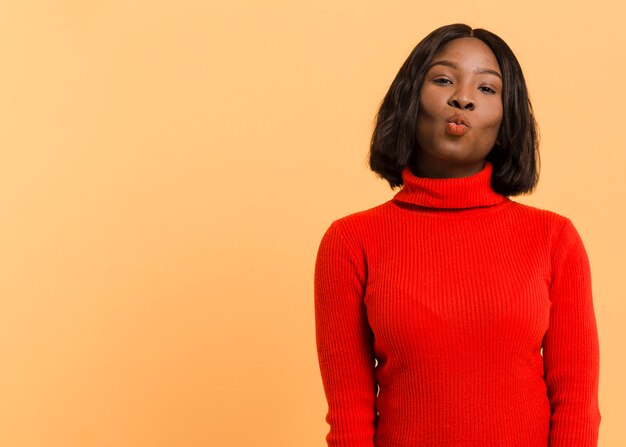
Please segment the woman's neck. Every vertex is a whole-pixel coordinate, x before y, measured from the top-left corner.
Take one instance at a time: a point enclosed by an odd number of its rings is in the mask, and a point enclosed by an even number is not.
[[[499,194],[492,188],[491,181],[493,166],[489,161],[485,161],[484,165],[480,171],[464,177],[448,177],[444,178],[422,177],[416,175],[408,165],[402,172],[404,184],[402,189],[394,195],[393,200],[429,208],[461,209],[496,205],[507,198],[503,195]]]

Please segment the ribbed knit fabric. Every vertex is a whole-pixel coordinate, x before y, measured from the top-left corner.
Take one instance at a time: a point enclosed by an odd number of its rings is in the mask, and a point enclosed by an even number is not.
[[[408,167],[403,172],[404,186],[391,200],[368,210],[356,212],[333,221],[321,239],[316,259],[314,281],[316,340],[321,377],[328,405],[326,420],[330,427],[326,440],[329,447],[597,447],[601,416],[598,403],[599,367],[599,343],[593,304],[589,259],[582,241],[571,220],[557,213],[517,203],[491,189],[492,166],[488,161],[480,172],[467,177],[439,179],[416,177]]]

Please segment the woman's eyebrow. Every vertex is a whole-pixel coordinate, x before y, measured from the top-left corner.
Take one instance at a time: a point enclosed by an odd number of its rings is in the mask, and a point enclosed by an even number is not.
[[[456,70],[458,68],[457,64],[451,61],[446,60],[434,61],[430,66],[429,69],[436,65],[444,65]],[[502,79],[502,77],[500,73],[492,69],[480,67],[475,70],[475,73],[484,74],[491,74],[496,76]]]

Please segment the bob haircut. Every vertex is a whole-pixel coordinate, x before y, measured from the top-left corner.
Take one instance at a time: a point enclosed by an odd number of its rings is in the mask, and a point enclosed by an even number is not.
[[[419,96],[424,78],[434,57],[445,44],[454,39],[468,37],[480,39],[493,51],[502,72],[503,84],[502,96],[503,116],[496,143],[485,158],[493,164],[492,186],[495,191],[506,196],[512,196],[530,193],[536,186],[539,176],[538,130],[521,67],[513,52],[500,37],[484,29],[472,29],[469,25],[459,23],[443,26],[433,31],[418,43],[400,69],[384,98],[377,113],[368,156],[370,169],[389,182],[392,189],[403,184],[401,172],[408,165],[412,164],[417,149],[416,130]]]

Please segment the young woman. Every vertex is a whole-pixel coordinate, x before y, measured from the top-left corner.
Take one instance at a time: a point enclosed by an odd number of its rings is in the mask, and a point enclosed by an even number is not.
[[[521,67],[505,41],[488,31],[456,23],[433,31],[416,46],[395,78],[379,109],[370,147],[370,168],[393,187],[403,186],[391,199],[381,205],[334,220],[325,232],[317,253],[314,282],[317,353],[328,409],[326,420],[331,427],[325,439],[329,447],[596,447],[601,417],[598,404],[599,346],[593,303],[589,260],[581,238],[571,220],[559,214],[515,202],[508,197],[528,193],[537,186],[539,157],[536,126]]]

